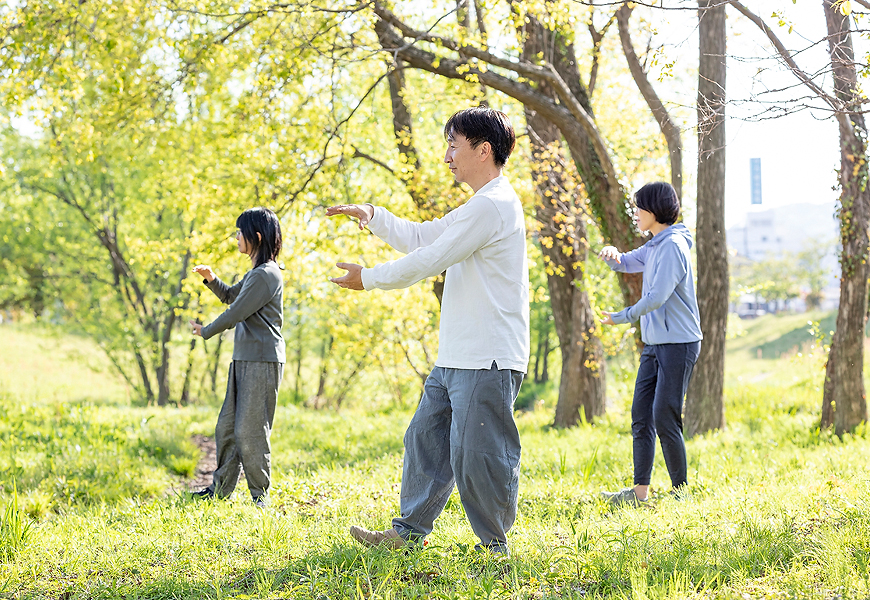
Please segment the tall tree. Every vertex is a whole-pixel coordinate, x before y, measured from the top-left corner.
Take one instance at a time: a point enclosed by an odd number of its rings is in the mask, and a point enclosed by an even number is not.
[[[725,5],[716,0],[700,0],[698,9],[700,53],[697,105],[698,121],[697,228],[696,238],[698,282],[698,301],[703,339],[701,350],[687,394],[684,412],[684,430],[689,437],[723,427],[725,423],[723,401],[724,375],[724,359],[729,287],[728,256],[725,241],[724,203],[725,179],[726,28]]]
[[[861,98],[855,93],[859,89],[851,31],[852,24],[850,16],[837,8],[832,0],[823,0],[835,94],[845,110],[842,118],[838,118],[841,161],[839,177],[841,191],[839,213],[841,225],[841,278],[840,299],[837,321],[826,371],[823,405],[833,407],[835,432],[839,435],[852,430],[859,424],[867,420],[867,406],[863,375],[864,351],[864,318],[867,312],[868,260],[868,227],[870,223],[870,190],[867,185],[868,172],[867,139],[868,132],[861,108]],[[822,426],[829,426],[830,422],[823,422]]]
[[[867,142],[868,132],[861,108],[866,99],[861,95],[851,34],[853,25],[846,3],[828,0],[822,2],[826,26],[831,72],[833,76],[833,94],[828,92],[797,64],[794,53],[789,51],[763,19],[746,8],[742,3],[732,0],[730,4],[757,26],[765,34],[783,63],[819,99],[831,110],[838,124],[840,153],[839,185],[840,191],[838,214],[840,221],[841,264],[840,300],[836,326],[827,363],[820,424],[825,428],[833,424],[838,435],[852,430],[867,419],[866,393],[863,380],[864,342],[864,319],[867,310],[868,272],[868,227],[870,223],[870,191],[867,186],[868,169]]]
[[[524,113],[532,151],[531,169],[538,195],[535,214],[541,228],[539,235],[544,256],[551,302],[562,358],[562,365],[558,400],[554,418],[555,427],[571,427],[581,418],[591,422],[606,411],[605,366],[601,341],[596,332],[598,325],[591,303],[584,271],[588,252],[588,243],[584,200],[580,186],[572,185],[563,154],[560,129],[538,112],[526,106]],[[524,59],[530,62],[542,55],[569,79],[579,79],[573,48],[560,31],[545,27],[537,17],[528,14],[522,31]],[[555,101],[556,95],[551,85],[545,82],[536,84],[537,92],[549,95]]]

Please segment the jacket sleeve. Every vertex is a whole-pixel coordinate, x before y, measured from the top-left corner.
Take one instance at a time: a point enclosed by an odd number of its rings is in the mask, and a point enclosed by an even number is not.
[[[658,263],[653,279],[648,287],[647,293],[634,305],[610,316],[614,323],[620,324],[633,322],[639,320],[641,316],[645,315],[661,307],[673,293],[679,283],[686,277],[688,270],[686,262],[687,258],[675,243],[665,243],[659,246],[657,253]]]
[[[501,216],[491,200],[480,196],[448,214],[441,222],[449,222],[442,233],[432,243],[417,248],[402,258],[362,270],[361,274],[364,288],[368,290],[378,288],[384,290],[406,288],[423,279],[439,274],[449,267],[465,260],[486,244],[499,229],[501,222]]]
[[[374,215],[368,226],[369,230],[399,252],[407,254],[417,249],[431,244],[446,231],[448,227],[456,219],[455,210],[442,217],[420,223],[411,221],[397,217],[384,208],[380,207],[374,207]]]
[[[243,287],[244,279],[233,286],[228,285],[217,277],[216,277],[210,282],[206,283],[206,285],[223,304],[230,304],[235,300]]]
[[[649,251],[647,244],[645,244],[641,247],[625,253],[620,253],[620,263],[612,259],[603,259],[613,271],[629,273],[642,272],[644,269]]]
[[[211,323],[203,327],[201,331],[203,339],[208,339],[221,332],[233,327],[238,323],[246,319],[266,305],[272,298],[276,291],[275,286],[270,285],[268,274],[261,270],[250,272],[240,284],[241,288],[228,308]]]

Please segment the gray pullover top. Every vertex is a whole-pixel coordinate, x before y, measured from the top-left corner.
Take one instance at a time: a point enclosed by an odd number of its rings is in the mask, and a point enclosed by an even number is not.
[[[643,272],[642,297],[639,302],[612,315],[613,323],[620,324],[640,320],[642,341],[646,344],[689,343],[702,340],[703,336],[700,328],[699,311],[695,294],[690,257],[693,236],[683,224],[675,224],[660,232],[640,248],[620,254],[620,261],[604,259],[614,272]]]
[[[203,327],[201,332],[203,339],[208,339],[221,332],[235,326],[233,360],[285,363],[285,345],[281,332],[283,321],[283,277],[277,264],[273,260],[249,270],[238,284],[229,286],[217,277],[205,285],[223,302],[231,306],[211,323]]]

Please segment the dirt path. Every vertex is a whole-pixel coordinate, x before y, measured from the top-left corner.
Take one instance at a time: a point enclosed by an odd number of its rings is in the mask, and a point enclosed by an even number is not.
[[[216,446],[214,438],[200,434],[195,434],[191,439],[196,446],[200,449],[201,456],[196,468],[195,473],[193,478],[185,482],[184,487],[187,491],[197,491],[209,486],[212,482],[212,474],[216,467]]]

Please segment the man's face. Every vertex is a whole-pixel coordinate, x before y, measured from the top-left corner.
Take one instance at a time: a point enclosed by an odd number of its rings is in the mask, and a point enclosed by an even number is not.
[[[452,132],[447,137],[448,146],[444,160],[447,163],[457,182],[469,182],[469,177],[481,166],[480,155],[480,146],[473,148],[465,136]]]

